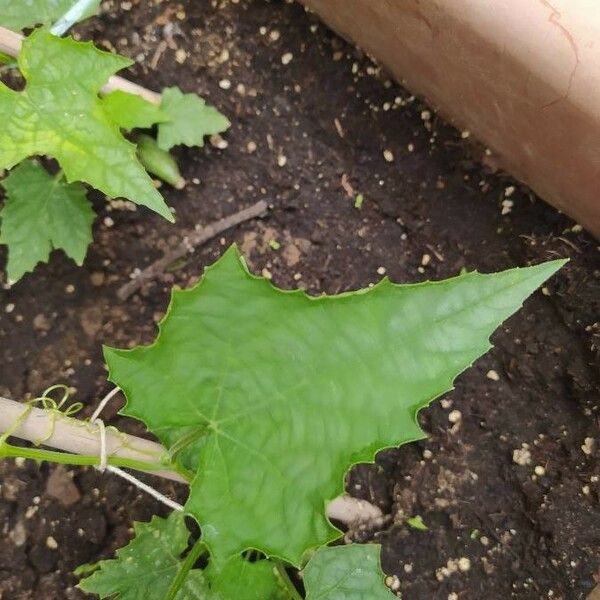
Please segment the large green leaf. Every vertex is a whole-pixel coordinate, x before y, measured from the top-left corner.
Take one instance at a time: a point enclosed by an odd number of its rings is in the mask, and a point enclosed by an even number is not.
[[[195,94],[185,94],[178,88],[173,87],[164,89],[162,95],[161,108],[169,117],[169,121],[160,124],[158,128],[158,144],[164,150],[168,150],[174,146],[182,144],[188,146],[203,146],[205,136],[223,132],[230,126],[230,121],[215,108],[205,103],[204,99]]]
[[[134,523],[135,536],[129,544],[117,551],[116,559],[101,561],[95,565],[81,567],[78,571],[85,572],[96,569],[91,575],[80,582],[79,587],[87,593],[97,594],[102,598],[115,598],[119,600],[141,600],[162,599],[169,590],[182,564],[181,555],[187,547],[189,535],[181,513],[175,512],[166,519],[155,517],[148,523]],[[175,600],[218,600],[209,593],[208,585],[201,570],[191,570]]]
[[[308,563],[304,571],[304,582],[306,590],[306,600],[391,600],[397,598],[384,583],[384,577],[379,564],[380,546],[372,544],[352,544],[345,546],[325,547],[318,550]]]
[[[0,25],[7,28],[15,30],[19,30],[41,24],[48,25],[63,16],[74,4],[76,0],[0,0]],[[89,10],[84,14],[84,18],[90,17],[96,13],[100,4],[100,0],[96,0]]]
[[[263,279],[251,276],[232,247],[206,274],[193,290],[176,292],[155,344],[130,351],[105,349],[111,379],[123,389],[129,401],[123,413],[141,419],[168,447],[185,436],[195,441],[184,457],[188,467],[198,468],[186,507],[198,521],[214,560],[220,561],[251,547],[301,566],[305,550],[324,544],[340,535],[325,517],[325,503],[342,492],[344,475],[352,463],[371,461],[378,450],[424,437],[415,419],[418,410],[452,387],[454,377],[490,348],[489,337],[496,327],[520,307],[524,299],[562,265],[560,261],[489,275],[470,273],[446,281],[413,285],[394,285],[386,279],[370,289],[328,297],[310,298],[302,292],[282,292]]]
[[[1,212],[0,243],[8,246],[7,274],[10,280],[17,281],[27,272],[32,271],[38,262],[47,262],[51,249],[61,249],[79,265],[83,263],[88,247],[92,240],[92,226],[95,216],[91,203],[87,200],[85,187],[78,183],[67,184],[60,178],[51,177],[42,167],[33,161],[28,160],[15,167],[0,184],[5,189],[7,196],[5,204]]]
[[[173,220],[171,213],[141,164],[137,161],[135,146],[123,137],[118,126],[103,108],[97,93],[113,73],[131,64],[129,59],[98,50],[91,43],[78,43],[70,39],[60,39],[43,30],[37,30],[25,40],[18,60],[20,69],[27,81],[25,89],[20,93],[0,84],[0,168],[10,168],[26,157],[39,154],[52,156],[58,160],[65,173],[68,181],[84,181],[112,197],[124,197],[155,210],[169,220]]]

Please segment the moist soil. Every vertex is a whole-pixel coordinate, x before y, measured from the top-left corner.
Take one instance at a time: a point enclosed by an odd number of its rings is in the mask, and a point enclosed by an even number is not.
[[[381,542],[387,579],[405,600],[553,599],[584,599],[596,585],[600,563],[599,373],[600,353],[600,258],[597,242],[574,223],[535,197],[532,192],[495,169],[494,158],[395,83],[366,56],[340,39],[300,6],[286,2],[213,1],[105,2],[102,15],[76,28],[77,34],[136,60],[127,76],[154,90],[174,85],[203,96],[229,116],[233,124],[223,143],[176,151],[188,185],[183,191],[161,188],[178,219],[174,226],[148,211],[96,196],[95,238],[83,267],[79,269],[60,252],[14,286],[0,290],[0,394],[17,400],[38,395],[51,383],[66,383],[89,408],[108,390],[101,344],[128,347],[152,341],[173,285],[189,287],[229,244],[237,241],[254,272],[270,276],[280,288],[305,288],[310,294],[334,293],[366,286],[386,274],[399,283],[451,277],[464,268],[487,272],[567,256],[572,261],[493,336],[495,348],[457,380],[456,389],[419,415],[429,440],[379,454],[376,464],[356,467],[348,478],[348,491],[381,507],[387,518],[381,526],[347,533],[347,539]],[[166,512],[160,504],[112,475],[27,461],[3,461],[0,465],[0,597],[4,600],[78,599],[88,597],[75,588],[74,566],[109,556],[132,536],[131,524]],[[180,242],[183,231],[246,207],[263,198],[272,206],[265,219],[251,221],[206,244],[124,303],[115,292],[137,270]],[[117,416],[118,401],[104,412],[106,422],[140,435],[143,428]],[[147,478],[164,492],[184,501],[184,487]],[[420,515],[428,530],[412,529],[405,520]],[[355,195],[364,197],[361,209],[355,207]],[[282,246],[274,251],[268,241],[277,240]]]

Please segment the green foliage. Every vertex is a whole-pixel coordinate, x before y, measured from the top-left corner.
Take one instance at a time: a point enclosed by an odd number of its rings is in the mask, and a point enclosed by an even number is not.
[[[48,25],[61,17],[71,8],[75,0],[0,0],[0,26],[15,30],[19,30],[41,24]],[[101,0],[97,0],[90,9],[84,16],[84,19],[96,14]]]
[[[134,523],[135,538],[126,546],[118,550],[116,559],[102,561],[91,567],[85,566],[79,570],[80,574],[88,572],[93,568],[98,569],[80,582],[79,586],[84,592],[97,594],[102,598],[111,598],[115,596],[120,600],[148,600],[156,598],[164,598],[183,563],[181,555],[187,547],[189,535],[181,513],[173,512],[167,520],[156,516],[148,523]],[[202,572],[194,569],[188,576],[175,600],[189,600],[208,599],[208,586]]]
[[[380,546],[372,544],[350,545],[320,548],[311,559],[304,570],[304,582],[307,594],[306,600],[391,600],[397,597],[385,585],[379,564]]]
[[[135,146],[126,140],[103,106],[98,96],[99,90],[113,73],[131,64],[129,59],[98,50],[91,43],[78,43],[70,39],[60,39],[43,30],[37,30],[25,40],[18,61],[20,70],[28,83],[22,92],[16,92],[0,82],[0,168],[10,168],[25,158],[34,155],[50,155],[58,160],[69,182],[84,181],[112,197],[124,197],[154,210],[169,220],[173,220],[171,213],[152,183],[151,179],[137,159]]]
[[[158,106],[149,102],[140,96],[119,90],[115,90],[102,98],[101,101],[104,109],[115,123],[125,130],[129,131],[135,128],[149,128],[158,123],[169,121],[170,117]]]
[[[416,516],[408,518],[406,522],[408,526],[414,529],[422,531],[427,531],[428,527],[425,523],[420,515],[416,515]]]
[[[329,297],[310,298],[302,292],[281,292],[265,280],[250,275],[234,247],[206,272],[200,284],[192,290],[174,293],[169,313],[162,323],[156,343],[130,351],[105,349],[111,379],[124,390],[129,402],[122,413],[142,420],[168,448],[186,439],[189,445],[179,458],[188,469],[197,471],[186,507],[202,527],[203,537],[217,565],[251,547],[301,567],[306,550],[323,545],[340,535],[325,517],[324,503],[342,493],[345,471],[354,463],[372,461],[376,451],[424,437],[416,419],[417,411],[451,388],[454,378],[490,348],[489,337],[499,324],[519,308],[524,299],[561,266],[561,261],[489,275],[471,273],[441,282],[397,286],[385,279],[371,289]]]
[[[164,89],[162,96],[161,109],[169,116],[170,121],[160,124],[158,130],[158,145],[164,150],[168,150],[177,145],[196,146],[202,147],[204,143],[204,137],[225,131],[230,125],[230,121],[215,108],[205,103],[204,99],[194,94],[185,94],[175,87]]]
[[[1,211],[0,243],[8,246],[7,274],[10,280],[17,281],[27,272],[32,271],[38,262],[47,262],[51,249],[61,249],[79,265],[83,262],[88,246],[92,239],[92,224],[96,215],[87,199],[85,187],[78,183],[67,184],[61,177],[52,177],[39,165],[34,161],[26,160],[12,170],[1,183],[7,194],[5,205]]]
[[[120,600],[151,600],[165,597],[183,564],[182,556],[188,545],[188,534],[182,513],[174,512],[166,519],[155,517],[148,523],[134,523],[135,537],[127,546],[119,550],[115,559],[102,561],[94,565],[85,565],[75,570],[78,575],[92,574],[80,582],[79,586],[84,592],[96,594],[103,598],[116,598]],[[264,560],[251,563],[239,556],[231,558],[219,571],[211,565],[204,571],[194,569],[190,571],[176,596],[176,600],[288,600],[287,596],[280,583],[271,562]]]
[[[206,576],[216,600],[289,600],[289,596],[283,587],[281,582],[276,574],[275,566],[270,560],[260,560],[253,563],[243,559],[240,555],[236,555],[227,561],[221,569],[217,569],[211,562],[205,572]]]

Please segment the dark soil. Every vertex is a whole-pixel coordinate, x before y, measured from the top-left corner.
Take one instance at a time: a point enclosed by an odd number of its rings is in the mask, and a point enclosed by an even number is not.
[[[173,284],[189,287],[231,241],[240,244],[255,272],[269,271],[278,286],[332,293],[364,286],[379,279],[382,266],[395,282],[445,278],[464,268],[490,271],[567,255],[572,261],[494,336],[496,347],[458,380],[456,390],[421,415],[430,440],[382,453],[376,465],[356,468],[348,481],[350,491],[381,506],[390,519],[379,531],[354,533],[357,539],[381,541],[385,572],[399,577],[401,596],[407,600],[554,599],[584,599],[594,586],[600,564],[599,372],[600,356],[600,254],[595,240],[510,178],[480,165],[481,150],[431,113],[363,56],[293,3],[261,1],[108,2],[103,15],[77,28],[80,35],[137,60],[129,76],[155,90],[172,84],[201,94],[232,118],[227,148],[182,149],[177,153],[189,185],[182,193],[163,187],[178,220],[175,227],[144,209],[130,211],[97,198],[96,238],[82,269],[58,253],[19,283],[0,292],[0,394],[14,399],[35,396],[52,383],[65,382],[91,407],[108,390],[100,345],[132,346],[152,340]],[[86,469],[58,470],[56,466],[7,461],[0,464],[0,597],[4,600],[83,599],[70,570],[80,563],[106,557],[130,537],[132,520],[146,520],[165,509],[121,480]],[[124,303],[115,294],[131,273],[179,242],[182,229],[206,223],[262,198],[273,204],[268,218],[244,225],[190,255],[187,262]],[[111,423],[139,434],[142,430],[116,416],[115,405],[104,413]],[[512,453],[527,443],[531,464],[516,464]],[[420,514],[429,530],[419,531],[406,526],[406,518]],[[515,186],[512,211],[501,215],[507,186]],[[156,482],[164,492],[183,499],[185,490],[173,484]],[[165,35],[170,44],[152,70],[152,58]],[[356,209],[350,191],[365,195],[362,209]],[[469,570],[453,570],[460,558],[471,560]],[[463,416],[455,426],[448,419],[453,409]],[[289,51],[294,58],[285,66],[280,58]],[[279,251],[269,248],[271,238],[282,243]],[[392,150],[394,162],[384,160],[383,150]]]

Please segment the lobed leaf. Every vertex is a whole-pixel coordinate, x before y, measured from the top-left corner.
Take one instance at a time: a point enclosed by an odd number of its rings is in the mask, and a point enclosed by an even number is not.
[[[26,160],[12,170],[8,176],[0,183],[7,193],[6,202],[0,213],[0,243],[8,246],[7,274],[10,280],[17,281],[27,272],[32,271],[39,262],[47,262],[52,249],[61,249],[80,266],[83,262],[88,247],[92,240],[92,225],[95,215],[90,202],[86,199],[86,190],[83,185],[76,183],[69,184],[60,179],[51,177],[40,165],[33,161]]]
[[[98,96],[99,91],[113,73],[131,64],[129,59],[98,50],[92,44],[57,38],[44,30],[35,30],[24,42],[18,61],[20,70],[28,83],[22,92],[15,91],[0,83],[0,168],[10,168],[25,158],[35,155],[50,155],[58,160],[69,182],[85,181],[111,197],[124,197],[151,208],[172,222],[172,214],[155,188],[151,179],[137,159],[135,146],[123,137],[117,124],[110,118]]]
[[[75,0],[0,0],[0,25],[9,29],[18,30],[39,25],[48,25],[61,17],[71,8]],[[83,18],[90,17],[97,13],[100,4],[100,0],[96,0],[89,10],[85,13]]]
[[[116,598],[120,600],[145,600],[165,597],[182,564],[181,555],[187,547],[189,535],[182,513],[174,512],[166,519],[154,516],[149,523],[134,523],[135,536],[128,545],[118,550],[115,559],[101,561],[95,565],[80,567],[76,573],[87,573],[92,569],[96,569],[91,575],[80,582],[78,587],[87,593],[97,594],[102,598]],[[177,595],[175,600],[213,600],[209,593],[208,585],[202,571],[192,570]]]
[[[169,117],[169,121],[159,125],[158,132],[158,145],[164,150],[169,150],[174,146],[182,144],[188,146],[203,146],[205,136],[222,132],[229,128],[230,121],[215,108],[205,103],[204,99],[195,94],[184,94],[179,88],[171,87],[164,90],[162,94],[161,108]]]
[[[308,563],[304,571],[304,582],[306,590],[306,600],[391,600],[397,598],[384,583],[384,577],[380,567],[380,546],[373,544],[351,544],[344,546],[325,547],[318,550]]]
[[[79,586],[84,592],[96,594],[103,598],[115,598],[119,600],[144,600],[165,597],[183,564],[182,553],[187,549],[189,536],[182,513],[174,512],[166,519],[155,517],[148,523],[134,523],[135,536],[127,546],[117,551],[115,559],[101,561],[94,565],[84,565],[75,570],[78,575],[92,574],[81,581]],[[240,556],[232,557],[220,570],[210,564],[206,571],[194,569],[190,571],[175,600],[288,600],[288,596],[282,588],[275,573],[273,564],[266,560],[249,562]]]
[[[186,507],[199,524],[216,565],[251,547],[300,567],[306,550],[323,545],[340,535],[325,516],[325,503],[342,492],[345,473],[353,463],[372,461],[379,450],[419,439],[424,435],[416,420],[417,411],[451,388],[455,377],[490,348],[489,336],[535,289],[561,266],[562,260],[491,275],[470,273],[445,281],[415,285],[396,285],[385,279],[372,288],[333,296],[309,297],[302,292],[284,292],[249,273],[234,247],[209,269],[195,289],[175,292],[155,344],[130,350],[104,349],[112,380],[124,390],[128,400],[123,414],[143,420],[168,448],[186,439],[188,446],[180,456],[186,467],[197,471]]]

